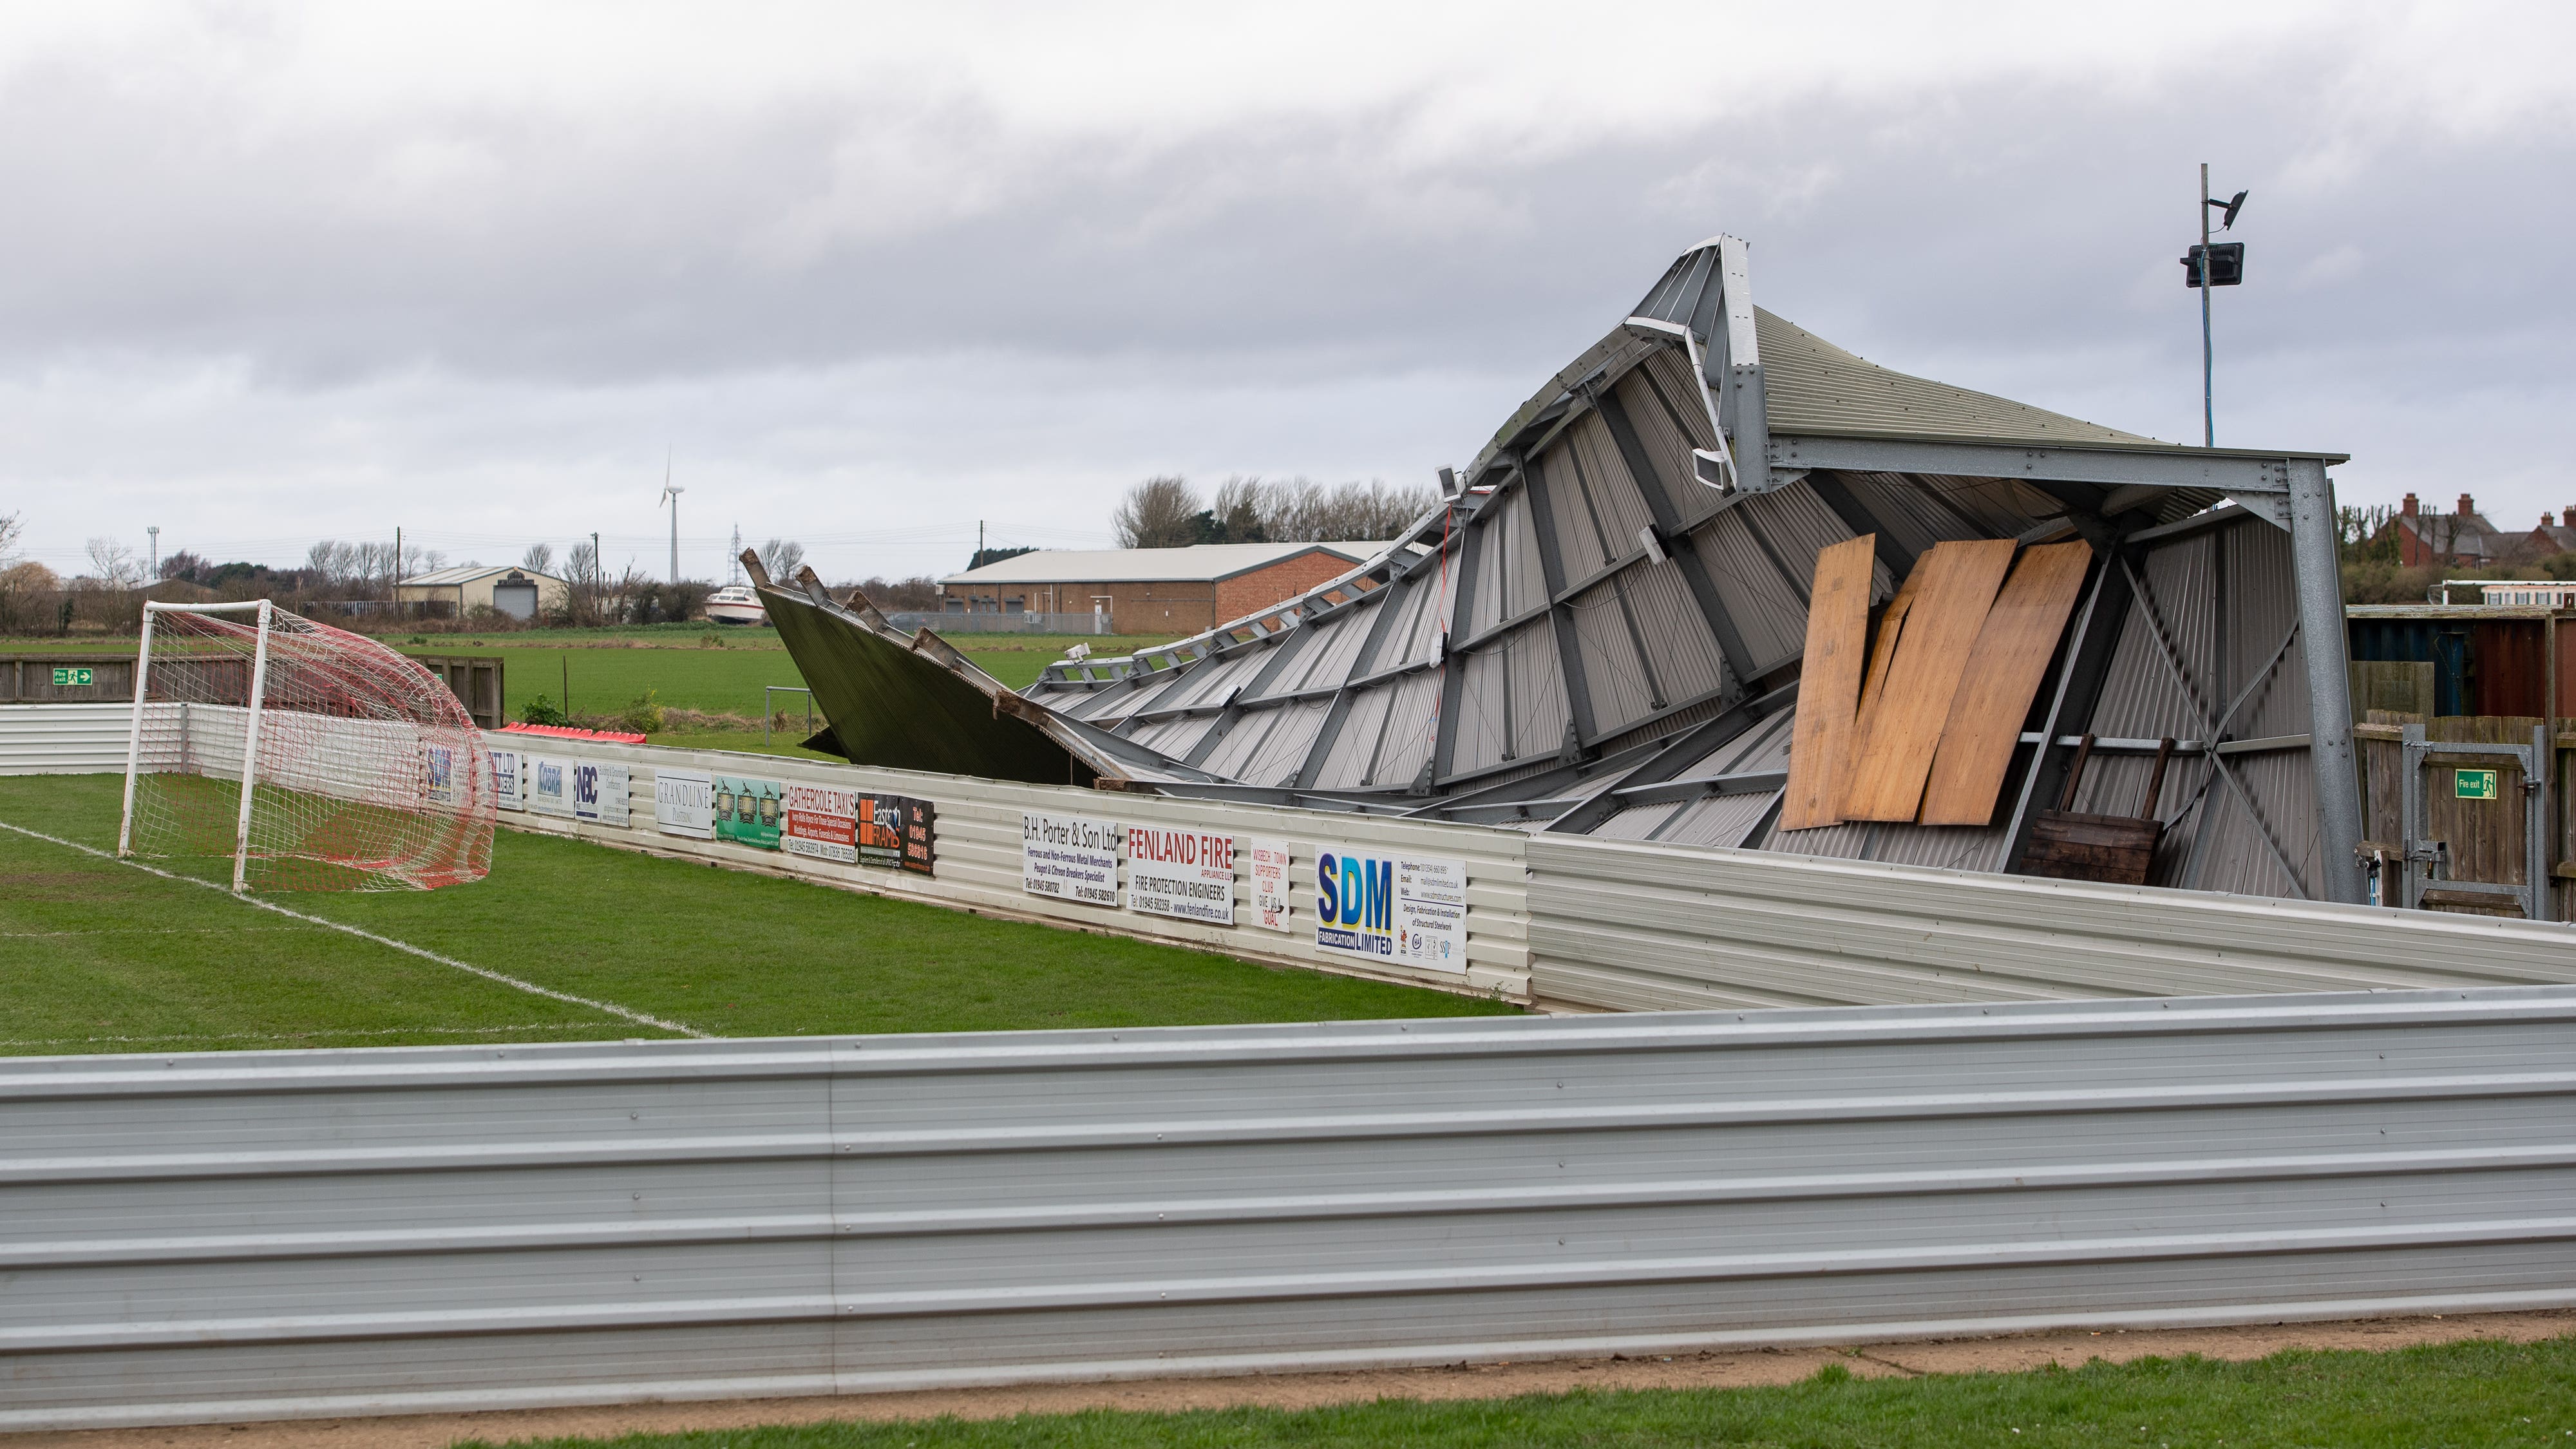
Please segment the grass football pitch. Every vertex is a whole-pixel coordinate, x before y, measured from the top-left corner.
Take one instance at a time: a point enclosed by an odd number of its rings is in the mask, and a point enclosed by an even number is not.
[[[1502,1003],[1248,963],[1181,948],[1025,924],[521,832],[500,831],[488,880],[431,892],[262,894],[285,915],[191,880],[161,877],[92,852],[113,851],[121,775],[0,777],[0,843],[0,1054],[15,1055],[720,1036],[749,1036],[1337,1020],[1511,1013]],[[229,882],[229,861],[148,862],[179,874]]]
[[[2398,1449],[2576,1444],[2576,1337],[2531,1343],[2471,1341],[2385,1352],[2290,1351],[2252,1362],[2151,1358],[2022,1372],[1863,1378],[1834,1363],[1802,1383],[1775,1387],[1573,1393],[1437,1402],[1392,1399],[1300,1410],[1245,1408],[1165,1413],[1102,1410],[969,1421],[838,1422],[599,1440],[533,1441],[565,1449],[851,1449],[1216,1449],[1216,1445],[1308,1449],[1681,1449],[1685,1446],[1775,1446],[1779,1449],[2054,1449],[2102,1445],[2144,1449]]]

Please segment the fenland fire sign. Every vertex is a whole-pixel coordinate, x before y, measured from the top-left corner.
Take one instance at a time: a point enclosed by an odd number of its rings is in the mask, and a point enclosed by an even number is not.
[[[1131,824],[1127,832],[1128,906],[1137,912],[1227,926],[1235,924],[1234,889],[1237,841],[1235,836]]]
[[[1319,846],[1317,855],[1316,944],[1319,950],[1373,961],[1462,974],[1466,971],[1466,868],[1462,860],[1418,856],[1356,846]]]

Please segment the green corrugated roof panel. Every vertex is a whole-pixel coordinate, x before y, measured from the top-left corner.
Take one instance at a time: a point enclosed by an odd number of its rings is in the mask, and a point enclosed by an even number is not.
[[[2167,448],[2172,445],[2004,398],[1902,373],[1870,362],[1758,307],[1756,325],[1771,432],[1788,434],[1875,435],[2019,443]]]

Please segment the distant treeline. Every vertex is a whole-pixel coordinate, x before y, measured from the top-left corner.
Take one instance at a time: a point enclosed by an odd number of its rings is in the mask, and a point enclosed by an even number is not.
[[[1433,506],[1439,496],[1434,489],[1391,487],[1379,479],[1329,486],[1306,479],[1275,480],[1239,475],[1227,479],[1209,500],[1182,476],[1165,475],[1146,479],[1127,490],[1112,517],[1120,548],[1181,547],[1216,543],[1368,541],[1390,538]]]

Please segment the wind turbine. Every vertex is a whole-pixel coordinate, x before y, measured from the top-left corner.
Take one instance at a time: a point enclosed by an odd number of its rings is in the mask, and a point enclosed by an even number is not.
[[[667,503],[671,506],[671,531],[669,577],[671,583],[678,584],[680,577],[677,555],[677,497],[686,490],[670,482],[670,459],[666,452],[666,482],[656,505]]]

